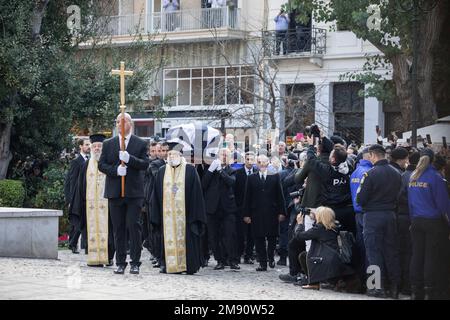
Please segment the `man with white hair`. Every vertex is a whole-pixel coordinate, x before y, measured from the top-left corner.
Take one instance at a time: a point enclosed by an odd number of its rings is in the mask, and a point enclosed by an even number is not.
[[[243,211],[244,217],[244,222],[252,225],[252,233],[255,241],[255,245],[260,265],[255,271],[267,271],[267,261],[269,261],[269,268],[275,268],[274,254],[276,246],[276,241],[279,234],[279,222],[284,220],[286,216],[285,202],[280,178],[279,174],[268,174],[267,168],[269,164],[269,160],[267,156],[259,154],[257,163],[258,163],[259,172],[253,174],[248,177],[245,193],[244,207]]]
[[[104,141],[103,148],[98,167],[100,171],[106,174],[105,194],[105,198],[108,198],[109,208],[112,220],[116,250],[116,260],[117,270],[114,271],[115,274],[124,274],[127,264],[126,260],[127,254],[127,230],[130,243],[131,274],[139,274],[140,259],[142,247],[140,215],[144,200],[144,176],[149,164],[148,152],[147,142],[137,136],[132,134],[132,118],[128,113],[124,113],[123,117],[120,113],[116,120],[117,128],[120,128],[122,120],[124,121],[125,145],[125,151],[121,151],[122,136],[120,132],[117,136]],[[122,176],[125,180],[124,197],[122,197]]]
[[[169,148],[167,164],[159,169],[156,179],[151,203],[150,220],[153,229],[158,231],[161,236],[160,249],[160,273],[180,273],[195,274],[203,265],[203,256],[201,248],[201,241],[206,229],[206,216],[200,179],[194,166],[188,165],[182,155],[182,146],[178,143],[168,141]]]
[[[219,155],[211,164],[202,179],[202,185],[205,199],[207,218],[209,243],[217,263],[215,270],[219,270],[224,269],[226,264],[229,264],[231,270],[240,270],[239,264],[240,260],[238,256],[236,239],[237,235],[236,224],[236,217],[238,209],[236,203],[235,195],[236,175],[234,170],[230,167],[231,155],[230,149],[225,148],[219,149]]]
[[[95,134],[90,136],[91,147],[90,150],[91,156],[81,167],[77,185],[73,210],[78,212],[81,221],[79,226],[82,230],[86,228],[87,234],[87,262],[88,266],[98,266],[102,267],[105,265],[109,266],[113,264],[114,248],[114,242],[112,226],[108,208],[108,199],[104,198],[106,175],[98,170],[98,164],[102,151],[102,147],[105,136],[101,134]]]

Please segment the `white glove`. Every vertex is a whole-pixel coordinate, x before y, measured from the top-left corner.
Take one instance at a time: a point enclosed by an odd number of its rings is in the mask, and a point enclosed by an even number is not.
[[[128,152],[126,151],[119,151],[119,158],[120,160],[126,162],[124,163],[128,163],[130,158],[130,156]]]
[[[120,176],[126,176],[127,172],[127,166],[123,166],[119,165],[117,169],[117,175]]]
[[[217,164],[216,170],[219,171],[222,169],[222,163],[220,159],[218,158],[217,160],[216,158]]]
[[[211,164],[209,168],[208,167],[208,171],[213,172],[217,169],[218,165],[217,160],[219,159],[215,159]]]

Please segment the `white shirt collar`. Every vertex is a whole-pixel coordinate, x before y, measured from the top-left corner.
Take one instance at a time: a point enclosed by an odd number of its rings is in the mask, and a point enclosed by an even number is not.
[[[126,149],[130,140],[131,134],[132,136],[131,132],[131,130],[129,134],[125,136],[125,149]],[[122,138],[121,134],[119,134],[119,145],[121,144],[121,140]]]
[[[86,161],[88,156],[88,155],[82,152],[80,152],[80,154]]]

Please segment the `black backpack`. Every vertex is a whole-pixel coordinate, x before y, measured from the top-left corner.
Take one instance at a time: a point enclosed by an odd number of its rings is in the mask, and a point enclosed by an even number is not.
[[[339,248],[339,254],[341,261],[345,264],[351,264],[352,260],[352,256],[353,248],[355,243],[355,239],[352,233],[348,231],[340,231],[337,237]]]

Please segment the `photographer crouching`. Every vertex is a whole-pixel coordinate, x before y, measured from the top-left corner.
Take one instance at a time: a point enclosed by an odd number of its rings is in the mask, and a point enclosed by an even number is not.
[[[301,286],[305,289],[319,290],[321,282],[328,282],[335,287],[340,279],[354,274],[353,268],[342,262],[339,252],[340,248],[338,242],[339,228],[335,219],[335,213],[331,208],[325,207],[320,207],[314,210],[305,210],[297,216],[297,224],[295,228],[294,238],[298,241],[311,241],[310,249],[301,253],[298,258],[303,271],[307,276],[307,283]],[[305,215],[308,215],[314,222],[313,227],[306,231],[304,221]]]

